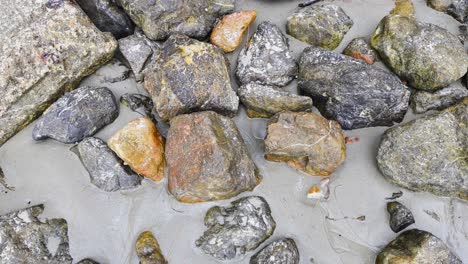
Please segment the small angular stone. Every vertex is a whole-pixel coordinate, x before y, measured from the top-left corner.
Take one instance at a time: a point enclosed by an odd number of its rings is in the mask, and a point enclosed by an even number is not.
[[[287,18],[287,33],[297,39],[314,46],[317,46],[331,50],[337,48],[346,34],[353,25],[353,22],[349,16],[345,13],[341,7],[329,4],[317,4],[302,8]]]
[[[265,247],[253,256],[252,256],[250,260],[250,264],[299,264],[300,258],[298,249],[294,240],[289,238],[284,239],[276,240]]]
[[[334,172],[344,161],[346,156],[346,148],[345,139],[340,126],[337,122],[326,119],[314,113],[302,113],[284,112],[278,114],[272,118],[267,128],[267,135],[265,141],[265,158],[270,161],[287,162],[289,165],[310,175],[327,176]]]
[[[41,140],[49,138],[65,143],[73,143],[81,141],[83,138],[94,135],[98,131],[105,126],[111,123],[118,117],[119,111],[118,105],[113,94],[108,88],[102,87],[82,87],[66,94],[49,107],[43,115],[37,122],[33,130],[32,136],[34,140]]]
[[[211,43],[219,47],[225,52],[231,52],[235,50],[241,43],[243,38],[249,27],[255,20],[257,15],[256,11],[241,11],[224,16],[218,24],[216,25],[211,34]]]
[[[140,261],[140,264],[167,264],[167,262],[162,254],[161,249],[157,240],[154,236],[151,231],[145,231],[140,234],[137,239],[136,245],[136,249],[137,255]]]
[[[395,14],[404,16],[409,17],[414,17],[415,9],[414,11],[414,6],[412,0],[395,0],[395,8],[390,11],[390,14]]]
[[[330,195],[330,187],[329,189],[330,179],[326,178],[321,180],[319,184],[314,185],[309,189],[307,193],[307,197],[308,199],[321,200],[328,200],[328,199]]]
[[[267,85],[272,85],[281,87],[286,85],[292,81],[297,73],[297,65],[289,49],[289,45],[287,39],[276,25],[269,22],[263,22],[257,26],[257,30],[239,54],[236,75],[241,84],[246,84],[255,82]]]
[[[345,55],[353,57],[353,58],[362,60],[371,65],[372,64],[376,61],[378,56],[377,54],[370,46],[364,38],[354,38],[348,45],[344,50],[343,53]]]
[[[206,214],[204,222],[207,229],[204,233],[196,242],[196,246],[200,248],[205,253],[221,261],[230,260],[242,257],[249,252],[257,248],[260,244],[271,236],[276,228],[276,224],[271,214],[270,207],[263,197],[256,196],[249,196],[231,202],[231,206],[225,207],[216,206],[209,209]]]
[[[84,259],[80,261],[76,264],[99,264],[99,262],[97,262],[91,259]]]
[[[396,233],[397,233],[403,230],[410,225],[415,223],[413,216],[410,210],[400,203],[395,201],[387,203],[387,210],[390,215],[389,224],[392,230]]]
[[[247,115],[251,118],[268,118],[282,111],[311,111],[313,103],[311,98],[306,96],[301,96],[290,93],[273,86],[264,85],[253,83],[242,85],[238,90],[239,97],[241,101],[247,109]]]
[[[164,153],[164,140],[160,135],[156,126],[151,120],[145,117],[141,117],[134,120],[116,133],[107,141],[108,145],[133,171],[156,182],[162,181],[164,177],[165,162]]]
[[[181,115],[171,120],[170,127],[167,138],[166,155],[168,166],[168,189],[180,202],[189,203],[194,203],[232,198],[242,192],[252,190],[262,181],[256,167],[250,157],[243,139],[234,122],[229,118],[220,115],[214,112],[201,112],[187,115]]]
[[[463,99],[464,97],[468,97],[468,89],[461,85],[453,84],[448,87],[438,90],[434,92],[418,91],[413,92],[411,97],[412,107],[415,112],[419,114],[426,112],[430,110],[441,110],[457,103]]]
[[[147,62],[153,53],[153,50],[149,44],[147,38],[139,34],[135,33],[133,35],[123,38],[118,41],[119,45],[119,49],[131,68],[137,80],[141,80],[143,78],[141,73],[145,66]]]

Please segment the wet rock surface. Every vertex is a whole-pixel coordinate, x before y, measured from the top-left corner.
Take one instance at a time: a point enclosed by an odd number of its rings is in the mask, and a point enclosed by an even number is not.
[[[440,110],[448,107],[460,101],[465,97],[468,97],[468,89],[467,89],[461,85],[453,84],[448,87],[438,90],[434,92],[418,91],[413,92],[411,98],[411,105],[414,111],[419,114],[431,110]]]
[[[256,11],[241,11],[234,13],[230,14],[223,17],[220,22],[216,25],[212,32],[210,37],[211,43],[219,47],[225,52],[232,52],[241,44],[242,40],[250,25],[255,21],[256,17]]]
[[[433,91],[445,87],[464,76],[467,70],[468,64],[468,58],[463,46],[457,37],[446,30],[433,24],[428,24],[419,22],[414,19],[398,15],[389,15],[384,18],[378,26],[371,39],[371,46],[378,51],[383,61],[398,75],[414,88],[422,90]]]
[[[247,84],[253,82],[268,85],[272,85],[281,87],[286,85],[292,81],[297,73],[297,65],[292,54],[289,49],[289,45],[286,37],[284,36],[279,27],[269,22],[262,22],[258,26],[256,31],[249,41],[239,54],[236,75],[241,84]]]
[[[271,215],[270,207],[264,198],[257,196],[249,196],[233,201],[230,206],[223,207],[217,206],[211,208],[207,211],[204,222],[207,229],[204,233],[196,242],[196,246],[200,248],[203,252],[219,260],[231,260],[242,257],[250,251],[254,250],[264,241],[272,235],[276,227],[276,223]]]
[[[334,172],[344,161],[346,156],[346,150],[345,139],[340,126],[337,122],[326,119],[314,113],[303,113],[283,112],[273,117],[267,127],[267,135],[265,141],[265,158],[271,161],[286,162],[291,166],[299,170],[311,175],[327,176]]]
[[[468,143],[468,97],[459,103],[438,113],[412,121],[401,126],[387,130],[383,135],[378,152],[377,161],[380,170],[387,179],[391,182],[414,191],[424,191],[431,192],[437,195],[457,197],[468,201],[468,162],[467,157]]]
[[[377,54],[367,42],[364,38],[354,38],[348,45],[344,50],[343,53],[345,55],[350,56],[356,59],[359,59],[364,61],[368,64],[374,64],[374,62],[378,59],[378,55]]]
[[[72,258],[69,253],[68,232],[67,222],[63,219],[50,219],[43,222],[38,218],[44,210],[44,205],[39,205],[28,208],[0,216],[0,239],[1,243],[0,258],[0,263],[10,264],[15,263],[59,264],[72,263]],[[55,252],[50,252],[48,246],[48,239],[57,239],[57,247]]]
[[[390,216],[389,223],[391,229],[396,233],[397,233],[403,230],[410,225],[415,223],[415,221],[412,214],[410,210],[400,203],[395,201],[387,203],[387,210]]]
[[[170,128],[167,139],[166,156],[168,167],[168,189],[180,202],[189,203],[194,203],[232,198],[242,192],[252,190],[262,181],[256,167],[250,157],[242,137],[235,124],[231,119],[213,112],[200,112],[192,114],[179,116],[171,120]]]
[[[306,94],[311,96],[314,100],[314,104],[326,118],[337,120],[344,129],[353,129],[377,126],[391,126],[396,122],[401,122],[407,110],[410,96],[410,90],[393,74],[350,57],[319,48],[310,47],[305,49],[299,63],[300,69],[298,87]]]
[[[113,122],[117,117],[119,113],[119,108],[113,93],[108,88],[102,87],[81,87],[71,92],[66,94],[49,107],[39,119],[34,127],[32,135],[34,140],[41,140],[49,138],[65,143],[73,143],[81,141],[83,138],[94,135],[98,131],[105,126]]]
[[[250,260],[250,264],[299,264],[300,258],[298,249],[294,240],[289,238],[284,239],[276,240],[265,247],[253,256]]]
[[[287,20],[287,33],[295,38],[314,46],[317,46],[331,50],[337,48],[345,35],[353,25],[353,22],[349,16],[345,13],[341,7],[329,4],[314,4],[300,9],[289,17]]]
[[[144,231],[138,236],[136,244],[136,249],[137,255],[140,260],[140,264],[166,264],[167,262],[162,254],[161,249],[157,240],[154,236],[151,231]]]

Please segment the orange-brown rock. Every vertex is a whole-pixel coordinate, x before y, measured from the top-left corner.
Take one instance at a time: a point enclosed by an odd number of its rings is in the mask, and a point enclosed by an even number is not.
[[[140,264],[167,264],[167,262],[162,254],[159,243],[152,233],[152,232],[148,231],[144,231],[138,236],[136,244],[136,249],[137,255],[140,260]]]
[[[224,16],[220,22],[216,26],[213,30],[211,36],[211,43],[217,46],[226,52],[231,52],[235,50],[241,43],[244,36],[249,26],[253,23],[256,18],[256,11],[241,11]]]

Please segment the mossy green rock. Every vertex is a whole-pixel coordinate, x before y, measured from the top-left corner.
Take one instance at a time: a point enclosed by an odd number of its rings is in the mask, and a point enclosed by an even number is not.
[[[385,63],[398,75],[414,88],[422,90],[436,90],[445,87],[464,76],[467,71],[468,65],[468,58],[463,46],[457,37],[446,30],[433,24],[421,23],[412,18],[399,15],[389,15],[384,18],[378,26],[371,39],[371,44],[373,48],[377,50]]]

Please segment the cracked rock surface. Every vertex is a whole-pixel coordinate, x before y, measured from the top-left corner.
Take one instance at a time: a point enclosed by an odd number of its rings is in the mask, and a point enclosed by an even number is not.
[[[462,100],[464,97],[468,97],[468,89],[461,85],[453,84],[448,87],[438,90],[434,92],[418,91],[413,91],[411,98],[411,104],[414,111],[419,114],[426,112],[430,110],[440,110],[448,107]]]
[[[390,217],[389,224],[393,232],[397,233],[403,230],[410,225],[415,223],[415,221],[412,214],[410,210],[400,203],[395,201],[387,203],[387,210],[390,215]]]
[[[250,259],[250,264],[299,264],[300,258],[298,249],[294,240],[289,238],[277,240],[268,245],[262,249],[257,253]]]

